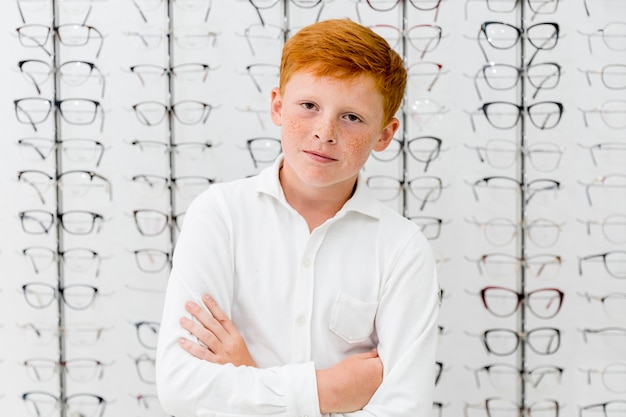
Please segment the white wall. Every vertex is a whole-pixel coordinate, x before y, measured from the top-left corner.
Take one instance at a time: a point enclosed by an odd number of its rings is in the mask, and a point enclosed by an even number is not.
[[[17,122],[12,100],[39,96],[31,83],[18,72],[17,61],[35,59],[53,62],[41,49],[20,46],[14,29],[23,25],[15,1],[1,3],[2,51],[0,115],[4,133],[0,145],[0,341],[0,408],[6,415],[28,415],[21,395],[31,390],[60,394],[59,377],[43,382],[30,380],[22,363],[31,358],[59,359],[57,339],[40,346],[28,342],[19,326],[34,323],[50,326],[83,324],[106,327],[97,343],[85,346],[64,345],[64,358],[95,358],[105,363],[101,378],[83,383],[67,378],[65,394],[92,393],[106,398],[105,416],[159,416],[162,410],[141,408],[134,396],[155,394],[154,386],[139,379],[134,360],[144,354],[153,359],[155,351],[141,346],[135,334],[134,321],[158,321],[168,270],[149,274],[138,269],[131,251],[148,247],[171,252],[170,230],[152,238],[139,235],[130,214],[136,209],[155,209],[182,214],[190,201],[175,192],[172,206],[167,192],[155,198],[141,197],[129,179],[138,173],[168,176],[202,175],[225,181],[257,173],[245,146],[247,138],[280,136],[266,113],[242,112],[246,106],[267,106],[272,77],[261,77],[264,90],[259,93],[245,71],[247,64],[278,64],[281,41],[256,41],[253,56],[243,35],[245,28],[260,21],[249,1],[215,0],[206,24],[203,13],[181,10],[182,1],[173,1],[173,28],[181,30],[197,27],[218,33],[215,44],[187,50],[174,43],[171,59],[174,64],[198,62],[216,66],[204,82],[175,79],[172,102],[188,99],[201,100],[216,106],[205,124],[186,126],[173,121],[173,143],[210,140],[217,145],[204,154],[185,159],[176,157],[171,171],[166,154],[139,150],[129,144],[134,140],[170,141],[167,122],[150,128],[139,123],[130,106],[144,100],[170,101],[166,78],[150,80],[144,87],[128,69],[134,64],[170,65],[166,38],[153,48],[143,48],[129,32],[164,33],[168,26],[164,5],[146,14],[149,23],[143,22],[131,0],[94,0],[87,23],[105,34],[101,55],[96,59],[93,39],[86,47],[59,46],[56,62],[78,59],[95,63],[105,73],[106,89],[102,98],[97,77],[78,87],[59,82],[56,99],[85,98],[101,101],[106,114],[102,133],[97,123],[85,126],[56,122],[58,139],[94,138],[107,146],[100,166],[91,161],[72,161],[62,154],[57,164],[53,155],[43,162],[24,158],[17,140],[30,137],[55,138],[55,124],[52,115],[34,131],[30,125]],[[609,319],[598,301],[589,302],[579,294],[601,295],[626,291],[625,281],[609,275],[599,262],[585,261],[581,277],[578,272],[578,258],[626,248],[624,243],[612,243],[602,235],[600,225],[592,225],[590,236],[579,219],[600,221],[610,214],[626,215],[626,184],[620,176],[608,178],[615,187],[591,187],[593,207],[587,203],[584,185],[609,174],[626,175],[624,151],[598,152],[598,166],[593,166],[588,147],[600,142],[617,142],[626,146],[625,130],[607,127],[598,113],[589,113],[586,127],[580,110],[599,109],[607,100],[623,100],[624,91],[605,88],[598,74],[590,74],[591,87],[581,70],[597,70],[610,63],[626,63],[626,52],[609,49],[597,30],[626,17],[626,5],[620,0],[588,0],[590,15],[586,14],[582,0],[561,0],[556,13],[532,17],[526,3],[524,27],[541,22],[557,22],[562,30],[556,49],[539,52],[534,62],[556,62],[564,69],[559,85],[532,98],[533,90],[526,82],[525,105],[544,100],[562,101],[565,111],[557,128],[540,131],[525,118],[526,129],[496,130],[479,114],[474,133],[467,112],[472,112],[486,101],[522,102],[522,89],[495,91],[478,81],[483,100],[478,99],[471,77],[486,63],[476,40],[481,22],[492,20],[521,26],[521,7],[511,14],[488,11],[485,0],[443,0],[436,23],[433,14],[403,4],[387,12],[375,12],[361,1],[358,6],[364,25],[399,25],[436,24],[444,29],[440,44],[420,60],[441,63],[444,71],[430,92],[419,79],[411,79],[402,115],[405,141],[418,136],[435,136],[443,140],[443,151],[424,174],[424,166],[406,154],[390,162],[368,161],[364,175],[389,175],[407,180],[427,174],[441,178],[445,186],[441,198],[419,210],[419,202],[409,193],[388,203],[407,216],[432,216],[444,219],[441,236],[431,241],[440,259],[440,281],[445,294],[440,322],[444,329],[438,359],[445,365],[435,399],[444,404],[443,416],[460,415],[466,406],[496,395],[519,402],[521,385],[499,390],[489,385],[481,372],[481,387],[477,387],[472,370],[495,362],[521,365],[518,354],[502,357],[488,354],[475,334],[491,328],[520,329],[519,314],[508,318],[495,318],[483,308],[477,292],[486,285],[499,285],[523,291],[553,286],[565,292],[564,306],[555,318],[541,321],[527,311],[525,330],[547,325],[562,330],[561,348],[553,355],[539,355],[527,348],[523,365],[528,369],[547,363],[565,368],[563,382],[526,386],[526,405],[551,397],[560,402],[566,415],[575,415],[579,407],[622,397],[603,386],[599,374],[591,373],[590,384],[581,368],[598,370],[615,361],[625,360],[626,334],[583,339],[580,329],[624,328],[626,321]],[[559,168],[541,173],[528,162],[500,170],[481,162],[469,147],[481,146],[494,138],[532,145],[548,141],[564,150]],[[502,218],[517,221],[523,217],[530,221],[543,217],[564,225],[558,243],[543,249],[527,239],[523,248],[518,238],[502,248],[488,242],[480,229],[465,220]],[[57,210],[92,210],[106,218],[100,232],[80,237],[53,230],[43,235],[24,234],[17,213],[32,209]],[[474,259],[493,253],[523,256],[554,253],[564,259],[559,274],[551,281],[542,281],[527,270],[524,289],[520,274],[498,281],[480,274]],[[17,171],[32,169],[53,173],[77,169],[95,171],[112,182],[112,199],[96,187],[84,197],[76,197],[70,188],[62,188],[57,201],[54,186],[44,193],[44,205],[28,185],[17,183]],[[61,277],[65,285],[79,283],[97,286],[101,293],[93,307],[80,311],[65,308],[60,321],[56,303],[40,311],[26,304],[20,286],[33,281],[56,285]],[[55,248],[58,241],[64,250],[83,246],[103,255],[99,276],[94,276],[95,268],[76,273],[61,263],[62,275],[52,267],[37,274],[20,252],[31,245]],[[522,210],[516,190],[479,190],[481,201],[475,201],[468,183],[495,174],[526,181],[545,178],[561,181],[562,189],[556,193],[538,193]],[[261,12],[267,24],[297,28],[313,22],[319,8],[306,10],[289,3],[283,22],[283,2]],[[52,11],[50,1],[22,0],[26,23],[51,25]],[[325,3],[320,19],[345,16],[357,20],[354,1],[336,0]],[[521,66],[521,47],[499,51],[481,41],[491,61]],[[57,11],[56,24],[81,23],[84,16],[74,10],[89,2],[66,2]],[[420,61],[419,51],[398,47],[409,65]],[[52,98],[56,92],[51,79],[42,85],[41,97]],[[624,45],[626,34],[622,28],[621,37],[606,38]],[[526,42],[526,62],[535,49]],[[470,408],[469,414],[480,415],[485,410]],[[440,104],[446,111],[432,115]],[[594,50],[588,50],[588,33]],[[412,106],[420,113],[411,117]]]

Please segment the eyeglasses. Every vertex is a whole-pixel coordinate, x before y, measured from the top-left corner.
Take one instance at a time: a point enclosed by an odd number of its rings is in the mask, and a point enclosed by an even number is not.
[[[496,139],[490,139],[482,146],[475,146],[464,144],[467,148],[475,151],[481,163],[486,163],[494,168],[501,169],[507,169],[512,167],[519,159],[522,155],[526,156],[531,164],[537,171],[546,172],[550,172],[555,170],[559,167],[564,150],[559,145],[548,142],[537,142],[525,147],[520,147],[514,140]]]
[[[265,85],[269,85],[271,89],[278,83],[279,75],[279,65],[258,63],[259,64],[253,64],[246,66],[246,73],[250,78],[254,84],[256,89],[259,93],[263,92],[262,84]]]
[[[159,249],[146,248],[131,251],[133,252],[137,266],[140,270],[147,273],[157,273],[163,270],[169,263],[171,258],[170,253]]]
[[[111,184],[109,180],[96,172],[83,170],[70,170],[60,173],[57,177],[57,183],[62,190],[68,193],[72,197],[79,198],[83,197],[92,189],[103,188],[111,201],[112,195]]]
[[[147,26],[138,31],[130,31],[124,32],[124,35],[129,36],[138,46],[150,49],[159,47],[163,38],[173,39],[177,47],[181,49],[201,49],[216,45],[218,32],[211,31],[202,26],[191,26],[179,28],[175,28],[172,32],[165,31],[160,27]]]
[[[391,10],[400,4],[401,0],[357,0],[356,5],[356,12],[360,22],[362,20],[359,12],[359,4],[365,1],[371,9],[382,12]],[[422,11],[435,11],[433,21],[437,21],[441,0],[409,0],[409,3],[416,9]]]
[[[245,104],[241,106],[236,107],[237,110],[249,113],[254,113],[261,129],[265,130],[266,128],[265,121],[271,121],[269,108],[267,103],[264,99],[264,101],[253,101]]]
[[[48,248],[40,246],[30,246],[22,250],[21,253],[30,263],[37,275],[48,268],[60,257],[68,269],[74,272],[84,273],[91,269],[95,269],[94,276],[98,278],[103,257],[97,252],[87,248],[77,247],[67,249],[61,252]]]
[[[442,150],[442,139],[431,136],[420,136],[408,140],[405,145],[402,140],[393,138],[386,150],[378,152],[372,152],[371,154],[374,159],[385,162],[391,161],[396,158],[406,149],[411,157],[415,160],[425,164],[423,173],[428,170],[430,163],[438,158]]]
[[[431,24],[423,24],[415,25],[405,30],[403,30],[396,26],[385,24],[377,24],[368,27],[373,31],[385,39],[394,50],[399,47],[401,39],[406,39],[413,48],[420,53],[419,60],[423,59],[426,54],[435,50],[444,36],[442,26]]]
[[[23,158],[30,160],[45,160],[51,155],[53,150],[60,148],[64,157],[73,162],[80,163],[94,163],[97,168],[100,164],[105,150],[104,144],[99,141],[90,139],[66,139],[56,142],[52,139],[31,137],[27,138],[22,138],[17,141],[17,144],[20,148]]]
[[[441,196],[444,186],[441,178],[433,176],[422,176],[406,181],[391,176],[383,175],[375,175],[367,178],[366,183],[380,201],[386,202],[394,200],[399,196],[401,191],[407,188],[414,197],[421,202],[419,210],[422,211],[427,203],[437,201]]]
[[[539,327],[523,333],[508,329],[497,328],[486,330],[478,335],[481,339],[488,353],[500,356],[507,356],[515,352],[519,346],[521,342],[525,342],[529,348],[536,353],[542,355],[550,355],[555,353],[560,347],[561,334],[560,330],[550,327]]]
[[[280,139],[268,137],[257,137],[246,140],[246,148],[248,151],[253,162],[255,168],[258,168],[260,163],[270,163],[276,160],[276,159],[282,152],[282,145]]]
[[[161,79],[174,76],[178,79],[190,82],[205,82],[208,78],[210,71],[215,70],[217,67],[201,63],[187,63],[185,64],[181,64],[170,67],[166,67],[149,64],[142,64],[131,66],[128,70],[137,76],[143,86],[146,86],[148,80],[156,78]]]
[[[472,370],[478,387],[481,387],[479,372],[485,372],[489,381],[494,388],[502,390],[508,390],[514,388],[523,380],[534,388],[539,388],[540,383],[542,389],[548,386],[560,384],[564,369],[553,365],[542,365],[529,369],[520,369],[512,365],[500,363],[495,363]]]
[[[170,221],[170,215],[162,211],[150,209],[133,210],[133,218],[138,231],[145,236],[156,236],[164,232]],[[180,225],[179,223],[182,219],[183,214],[171,216],[175,226],[180,230]]]
[[[135,327],[138,340],[140,344],[144,347],[148,349],[156,349],[157,345],[157,340],[160,327],[160,322],[150,321],[139,321],[139,322],[130,323]]]
[[[55,183],[55,179],[51,176],[43,171],[37,170],[25,170],[23,171],[18,171],[17,176],[17,181],[21,184],[25,184],[30,186],[34,190],[42,204],[45,204],[45,200],[43,194],[49,189],[51,185]]]
[[[622,129],[626,129],[626,100],[619,100],[609,100],[605,102],[599,107],[586,110],[579,108],[582,113],[585,127],[589,127],[587,116],[590,113],[596,113],[600,114],[601,119],[609,128],[618,130]]]
[[[533,21],[537,15],[544,14],[551,14],[557,11],[559,0],[527,0],[528,7],[533,13],[530,20]],[[499,13],[510,13],[516,10],[520,4],[520,0],[478,0],[485,3],[489,11]],[[468,17],[468,6],[472,0],[466,0],[465,5],[465,21]]]
[[[596,337],[603,348],[609,348],[611,347],[619,349],[622,351],[626,345],[624,344],[626,341],[626,328],[622,327],[606,327],[593,329],[588,328],[580,329],[585,343],[589,343],[589,336]]]
[[[97,188],[104,187],[105,191],[108,195],[110,200],[112,198],[111,185],[108,179],[92,171],[76,170],[66,171],[58,175],[56,179],[43,171],[37,170],[18,171],[17,178],[18,182],[28,185],[34,189],[42,204],[45,204],[44,194],[53,184],[57,184],[74,197],[83,197],[93,188]]]
[[[538,279],[549,280],[556,278],[560,270],[562,259],[560,256],[551,254],[542,254],[532,255],[522,258],[503,253],[491,253],[482,255],[477,259],[471,259],[466,257],[467,260],[476,263],[480,274],[485,275],[493,279],[504,279],[506,280],[515,278],[522,267],[534,277]]]
[[[618,292],[610,293],[602,296],[592,295],[586,292],[586,293],[580,295],[590,303],[594,301],[601,303],[605,313],[608,317],[616,321],[626,322],[626,293]]]
[[[626,408],[626,400],[621,400],[613,400],[602,403],[592,404],[584,406],[579,406],[580,417],[582,417],[585,412],[596,414],[596,413],[601,411],[604,417],[619,417],[623,415]]]
[[[86,309],[92,305],[99,294],[99,289],[91,285],[81,284],[73,284],[58,288],[45,283],[34,282],[22,285],[22,291],[27,303],[33,308],[42,309],[50,306],[59,294],[66,306],[75,310],[82,310]]]
[[[174,0],[173,2],[181,11],[197,12],[206,9],[203,20],[206,24],[212,7],[212,0]],[[163,0],[131,0],[138,11],[143,21],[148,23],[147,14],[156,10],[161,7]]]
[[[151,416],[158,417],[172,417],[163,410],[161,406],[157,395],[153,394],[141,394],[137,395],[133,395],[137,402],[138,406],[147,410],[146,412],[152,413]]]
[[[488,286],[481,289],[479,293],[484,306],[490,313],[498,317],[508,317],[513,315],[520,307],[522,303],[537,317],[543,319],[547,319],[555,317],[561,309],[564,293],[560,290],[556,288],[544,288],[522,293],[516,291],[508,288],[496,286]]]
[[[603,85],[608,88],[614,90],[619,90],[626,89],[626,64],[608,64],[597,70],[585,70],[578,68],[579,71],[585,74],[589,86],[592,86],[592,79],[591,75],[594,74],[599,75]]]
[[[75,394],[61,398],[49,393],[41,391],[30,391],[22,394],[22,399],[30,415],[34,417],[42,417],[50,415],[56,409],[64,406],[69,415],[102,416],[108,402],[102,397],[92,394]]]
[[[428,129],[434,128],[438,125],[444,114],[448,113],[450,109],[444,105],[441,104],[435,100],[426,98],[427,99],[417,99],[411,103],[409,108],[408,113],[417,128],[421,131]]]
[[[89,80],[95,77],[98,77],[98,83],[102,85],[101,92],[101,97],[104,97],[105,85],[105,78],[102,72],[95,64],[90,62],[77,60],[67,61],[61,64],[58,68],[54,68],[50,63],[36,59],[24,60],[18,62],[18,67],[23,76],[35,86],[37,94],[41,94],[41,86],[49,79],[53,72],[57,72],[61,81],[65,82],[68,86],[77,87],[82,86]]]
[[[609,22],[603,27],[597,29],[590,33],[584,33],[580,31],[578,32],[582,35],[587,36],[589,52],[593,55],[592,40],[593,38],[600,37],[608,49],[614,51],[626,51],[626,22]]]
[[[499,417],[512,416],[517,417],[539,415],[546,417],[558,417],[560,408],[558,401],[551,399],[545,399],[535,402],[528,406],[523,406],[513,401],[496,397],[491,397],[484,400],[484,402],[473,404],[466,404],[464,408],[465,417],[467,417],[470,408],[484,408],[488,417]]]
[[[82,24],[65,24],[54,27],[41,24],[26,24],[16,29],[19,41],[22,46],[31,48],[35,47],[40,48],[49,56],[53,56],[51,52],[47,50],[45,46],[48,41],[51,33],[54,33],[61,44],[68,47],[82,47],[90,43],[92,39],[99,43],[95,56],[98,58],[103,46],[104,40],[102,33],[93,26]]]
[[[602,233],[609,242],[620,244],[626,243],[626,215],[615,213],[607,216],[601,220],[584,220],[578,219],[578,221],[586,225],[587,234],[591,235],[592,226],[596,225],[601,227]]]
[[[272,8],[280,2],[280,0],[249,0],[250,3],[254,8],[260,21],[263,26],[267,25],[260,11]],[[319,21],[322,12],[324,8],[326,2],[331,0],[291,0],[291,3],[301,8],[306,9],[312,9],[320,5],[321,5],[316,17],[315,22]]]
[[[94,100],[79,98],[66,99],[53,101],[48,99],[37,97],[32,97],[14,100],[14,106],[17,119],[20,123],[29,124],[37,132],[37,125],[46,121],[52,110],[53,106],[58,110],[63,120],[72,125],[89,125],[94,123],[99,112],[101,117],[100,132],[102,132],[104,124],[104,111],[100,103]]]
[[[53,360],[41,358],[28,359],[21,363],[26,369],[28,376],[35,381],[48,381],[56,374],[62,371],[71,379],[76,382],[83,383],[101,379],[103,375],[104,367],[108,365],[96,359],[86,358],[79,358],[62,361]]]
[[[529,119],[534,126],[542,130],[553,129],[559,124],[564,110],[563,104],[555,101],[547,101],[537,102],[527,106],[525,108],[515,103],[502,101],[486,102],[474,112],[468,112],[470,119],[472,130],[476,133],[476,128],[474,118],[475,114],[483,114],[487,120],[494,128],[504,130],[511,129],[517,125],[524,110],[528,115]]]
[[[618,279],[626,279],[626,251],[620,250],[614,250],[606,252],[582,257],[579,257],[578,264],[578,269],[579,275],[583,276],[583,272],[582,268],[583,262],[602,262],[607,273],[611,276]]]
[[[249,47],[252,55],[255,56],[256,52],[253,44],[257,44],[257,49],[262,44],[271,48],[276,48],[276,46],[281,44],[286,38],[289,31],[278,26],[267,23],[263,24],[252,24],[245,28],[243,35],[239,36],[244,36]]]
[[[439,238],[441,233],[442,225],[450,222],[448,221],[444,221],[443,219],[430,216],[409,216],[408,219],[412,221],[419,226],[421,231],[427,239],[432,240]]]
[[[71,234],[80,235],[84,235],[92,233],[95,229],[98,234],[104,219],[101,214],[83,210],[72,210],[57,214],[44,210],[35,209],[18,212],[18,215],[20,219],[21,225],[25,233],[34,234],[48,234],[53,226],[55,217],[59,220],[60,224],[65,231]],[[99,227],[94,228],[97,222]]]
[[[540,247],[549,247],[554,245],[559,239],[564,223],[559,224],[553,221],[547,219],[539,218],[521,223],[505,218],[493,218],[483,222],[473,218],[464,220],[482,229],[486,239],[488,242],[497,246],[504,246],[512,242],[518,235],[518,229],[524,231],[531,241]]]
[[[105,327],[97,325],[85,323],[66,325],[62,327],[38,323],[27,323],[18,325],[22,332],[26,343],[34,345],[45,345],[52,341],[52,339],[62,334],[67,342],[72,345],[81,346],[93,345],[99,341],[104,332],[112,329],[112,327]]]
[[[609,174],[597,177],[592,181],[588,183],[578,182],[584,186],[587,199],[589,206],[593,206],[591,195],[591,189],[601,189],[613,195],[615,194],[615,190],[626,191],[626,174],[621,174],[617,173],[615,174]]]
[[[480,201],[478,190],[481,189],[499,190],[497,191],[508,190],[518,191],[523,189],[528,194],[524,203],[528,204],[533,197],[539,192],[552,191],[557,191],[561,189],[561,185],[558,181],[550,179],[537,179],[529,181],[524,184],[515,178],[503,176],[490,176],[477,180],[473,183],[467,183],[472,186],[472,191],[477,202]]]
[[[82,21],[84,25],[90,15],[93,5],[93,0],[77,1],[70,1],[64,0],[59,3],[64,12],[71,14],[83,14],[85,15]],[[29,12],[36,12],[49,7],[49,0],[16,0],[18,10],[22,23],[26,23],[26,17],[24,11]]]
[[[172,153],[186,160],[192,161],[202,159],[205,155],[202,154],[209,154],[209,150],[221,144],[209,140],[203,141],[187,141],[169,144],[171,143],[148,140],[132,140],[129,144],[144,152],[152,152],[164,155]]]
[[[540,90],[548,90],[556,88],[559,83],[562,71],[559,64],[551,62],[532,64],[525,67],[519,67],[507,64],[500,64],[489,62],[481,67],[473,77],[474,85],[480,101],[483,97],[478,86],[478,79],[482,78],[491,89],[498,91],[503,91],[512,89],[516,87],[522,78],[529,81],[530,84],[535,90],[531,97],[535,99]]]
[[[600,374],[602,382],[605,388],[610,392],[619,394],[626,393],[626,362],[611,362],[601,369],[579,369],[587,374],[587,380],[588,384],[591,384],[592,374]]]
[[[489,58],[480,40],[482,34],[486,41],[494,48],[500,50],[506,50],[515,47],[523,35],[536,50],[529,60],[529,64],[532,63],[537,53],[541,50],[550,50],[555,48],[558,42],[559,38],[560,27],[558,23],[550,22],[539,23],[523,28],[517,27],[508,23],[493,21],[487,21],[481,24],[477,37],[478,44],[484,57],[487,62],[493,62]]]
[[[626,157],[626,143],[618,142],[601,142],[588,146],[579,143],[580,147],[588,149],[590,153],[590,156],[594,166],[602,165],[603,166],[611,165],[622,166],[626,163],[625,155]],[[601,164],[598,164],[598,156],[602,156]]]
[[[147,384],[153,385],[156,383],[155,366],[155,358],[150,357],[148,354],[142,354],[136,357],[131,357],[131,359],[134,363],[139,377],[141,381]]]
[[[194,198],[216,181],[215,179],[201,176],[182,176],[171,178],[157,175],[145,174],[140,174],[132,177],[131,179],[139,194],[147,198],[159,198],[166,190],[171,189],[177,191],[182,198],[189,200]]]
[[[407,78],[416,89],[421,90],[426,90],[427,92],[431,92],[435,84],[438,80],[440,76],[449,72],[449,70],[443,70],[443,64],[430,61],[418,61],[406,67],[407,73]]]
[[[195,100],[182,100],[170,106],[156,101],[145,101],[133,105],[132,108],[138,118],[139,122],[147,126],[152,126],[160,124],[168,113],[173,114],[176,119],[181,123],[186,125],[205,124],[209,117],[214,106],[210,104]]]

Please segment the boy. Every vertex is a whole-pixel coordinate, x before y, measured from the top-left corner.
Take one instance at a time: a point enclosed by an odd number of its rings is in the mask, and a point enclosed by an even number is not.
[[[346,19],[318,22],[297,32],[284,46],[280,74],[280,86],[271,91],[271,118],[282,130],[283,155],[272,165],[257,176],[213,186],[196,199],[186,213],[185,225],[178,240],[167,291],[157,351],[157,389],[164,410],[178,417],[221,416],[313,416],[335,413],[375,416],[430,416],[434,386],[438,304],[435,264],[430,248],[417,226],[376,200],[359,173],[371,152],[386,149],[400,125],[394,116],[402,102],[407,76],[401,58],[373,31]]]

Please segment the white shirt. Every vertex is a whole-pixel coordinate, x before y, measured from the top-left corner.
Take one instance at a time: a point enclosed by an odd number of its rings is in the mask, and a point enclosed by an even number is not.
[[[383,382],[364,410],[349,414],[354,416],[427,417],[431,415],[435,374],[435,356],[439,305],[435,263],[430,247],[417,225],[377,201],[361,177],[354,195],[334,217],[310,232],[306,222],[285,200],[278,178],[280,159],[254,177],[213,185],[193,202],[186,213],[183,228],[176,245],[161,324],[156,359],[157,391],[164,410],[178,417],[239,416],[320,416],[315,370],[330,367],[349,355],[377,348],[384,367]],[[191,336],[179,325],[179,319],[185,315],[184,302],[193,300],[201,304],[202,293],[209,293],[232,320],[244,338],[258,368],[215,364],[195,358],[178,346],[178,338]]]

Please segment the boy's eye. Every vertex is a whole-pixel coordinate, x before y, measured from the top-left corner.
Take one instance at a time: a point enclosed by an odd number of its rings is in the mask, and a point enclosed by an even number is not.
[[[354,122],[358,122],[362,120],[356,115],[352,114],[351,114],[349,114],[345,116],[349,121]]]
[[[315,108],[315,105],[313,103],[309,102],[304,102],[306,103],[302,103],[303,108],[308,109],[306,110],[311,110]]]

